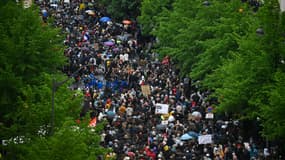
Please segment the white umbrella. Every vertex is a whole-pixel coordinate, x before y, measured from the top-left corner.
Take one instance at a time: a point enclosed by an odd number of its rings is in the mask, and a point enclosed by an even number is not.
[[[86,10],[85,12],[89,15],[95,15],[95,12],[92,10]]]
[[[192,114],[192,116],[199,118],[203,117],[202,116],[200,112],[196,111],[195,110]]]

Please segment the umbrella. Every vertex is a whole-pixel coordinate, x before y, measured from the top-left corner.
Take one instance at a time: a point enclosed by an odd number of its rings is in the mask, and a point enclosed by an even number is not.
[[[88,6],[92,7],[93,6],[94,6],[90,1],[88,4]]]
[[[195,132],[191,131],[190,130],[187,134],[193,137],[194,138],[198,138],[199,134]]]
[[[130,25],[132,22],[129,20],[123,20],[122,23],[126,25]]]
[[[162,130],[166,129],[167,125],[159,124],[157,125],[156,126],[157,131],[158,130]]]
[[[107,41],[103,43],[105,44],[103,45],[108,46],[113,46],[115,43],[111,41]]]
[[[186,133],[187,134],[183,134],[180,138],[180,140],[189,140],[195,138],[193,137]]]
[[[130,37],[131,39],[131,36],[133,35],[129,34],[126,33],[122,35],[118,35],[117,38],[118,39],[122,41],[127,41]]]
[[[53,7],[57,8],[59,6],[56,4],[50,4],[51,7]]]
[[[85,46],[80,49],[83,51],[89,51],[89,48]]]
[[[210,2],[209,1],[205,1],[204,0],[203,5],[208,6],[210,5]]]
[[[82,15],[78,15],[77,18],[79,20],[83,20],[84,18],[84,16]]]
[[[107,112],[107,117],[111,119],[115,117],[116,114],[114,113],[116,112],[110,111]]]
[[[132,37],[132,34],[128,33],[124,33],[123,36],[125,36],[129,38]]]
[[[94,16],[95,14],[96,13],[92,10],[86,10],[85,13],[88,13],[86,14]]]
[[[42,12],[43,17],[48,17],[48,13],[47,10],[43,9]]]
[[[120,35],[118,35],[117,38],[122,41],[127,41],[128,37]]]
[[[113,48],[113,51],[117,52],[118,50],[119,52],[119,48]]]
[[[256,31],[257,34],[259,35],[263,35],[264,33],[264,32],[262,28],[258,28]]]
[[[100,22],[106,22],[111,21],[111,18],[107,17],[101,17],[100,20]]]
[[[199,118],[203,117],[202,116],[200,112],[196,111],[195,110],[192,114],[192,116]]]

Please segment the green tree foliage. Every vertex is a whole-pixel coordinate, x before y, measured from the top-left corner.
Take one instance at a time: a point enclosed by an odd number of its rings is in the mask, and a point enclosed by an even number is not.
[[[183,75],[189,75],[194,81],[198,81],[204,88],[213,90],[213,96],[219,98],[218,111],[238,114],[245,118],[261,118],[264,129],[264,135],[270,138],[284,137],[284,120],[281,118],[284,112],[283,102],[284,92],[280,89],[283,84],[284,70],[284,27],[285,22],[283,13],[280,13],[278,1],[266,1],[256,13],[248,3],[243,3],[239,0],[233,0],[223,1],[213,0],[209,1],[210,5],[206,5],[198,0],[189,1],[183,0],[178,0],[172,3],[172,10],[161,7],[166,4],[156,4],[152,1],[146,0],[142,2],[142,14],[140,18],[142,23],[149,28],[145,27],[147,33],[152,34],[158,38],[157,51],[162,55],[171,55],[173,59],[179,61],[178,66],[181,70]],[[263,35],[257,35],[256,30],[265,32]],[[153,21],[154,25],[148,25]]]
[[[27,123],[17,116],[23,113],[23,109],[29,108],[32,103],[36,109],[40,103],[45,109],[43,102],[51,98],[46,95],[48,87],[46,84],[48,84],[47,78],[49,73],[55,73],[57,68],[56,67],[63,65],[64,59],[63,55],[59,51],[60,38],[55,36],[59,33],[58,31],[52,29],[47,26],[43,27],[40,19],[37,15],[35,11],[31,9],[23,10],[20,6],[16,6],[14,3],[11,2],[1,5],[0,16],[0,33],[1,37],[0,44],[0,57],[1,65],[0,63],[1,101],[0,103],[1,107],[1,127],[9,127],[19,124],[19,121],[23,124]],[[11,136],[11,134],[3,134],[6,136]],[[46,118],[42,117],[37,120],[44,119]]]
[[[243,14],[238,12],[238,11],[242,5],[240,1],[229,2],[219,1],[211,1],[211,6],[206,6],[201,3],[201,1],[191,1],[179,0],[172,4],[174,10],[169,10],[165,9],[156,17],[157,25],[152,33],[158,38],[159,42],[158,51],[164,55],[166,54],[171,55],[179,61],[183,61],[183,63],[179,63],[183,74],[185,75],[192,71],[191,76],[195,79],[202,79],[219,65],[222,59],[230,56],[229,52],[232,50],[236,50],[238,46],[234,36],[231,34],[235,32],[235,35],[244,34],[247,28],[246,24],[239,22],[243,18]],[[241,23],[237,27],[236,23]]]
[[[211,76],[213,78],[214,76],[219,87],[215,88],[217,96],[221,97],[219,106],[221,110],[238,113],[251,118],[261,117],[262,121],[262,126],[264,127],[263,134],[264,135],[271,139],[281,138],[285,138],[284,129],[284,120],[281,118],[284,112],[283,103],[279,98],[285,95],[278,89],[283,82],[284,72],[284,64],[280,62],[283,59],[285,50],[283,45],[284,41],[283,33],[284,23],[284,15],[280,13],[278,2],[265,2],[264,6],[256,14],[256,20],[259,22],[249,27],[248,33],[238,40],[239,49],[235,52],[235,56],[231,59],[224,62]],[[261,26],[264,31],[264,35],[256,35],[255,30]],[[269,112],[273,110],[275,112]]]
[[[141,12],[139,17],[138,18],[140,25],[142,25],[142,28],[143,34],[151,34],[152,31],[155,30],[158,21],[157,18],[163,16],[159,16],[163,10],[171,10],[172,8],[172,2],[173,4],[174,0],[143,0],[141,6]]]
[[[0,30],[1,37],[0,44],[1,65],[0,69],[1,79],[0,77],[1,85],[1,121],[7,125],[13,125],[13,120],[10,118],[16,118],[17,112],[22,112],[22,107],[26,108],[30,107],[28,103],[33,104],[44,102],[51,98],[46,95],[50,82],[49,80],[50,74],[58,72],[58,68],[64,64],[65,58],[61,52],[63,48],[60,37],[58,37],[58,31],[50,28],[49,26],[43,26],[40,17],[36,15],[36,11],[31,9],[23,10],[21,6],[17,6],[13,3],[9,3],[1,6],[0,21],[1,25]]]
[[[60,70],[65,63],[66,59],[63,54],[64,47],[62,42],[63,38],[58,29],[54,29],[48,25],[43,25],[42,21],[38,14],[39,9],[35,8],[23,9],[22,6],[18,6],[12,1],[1,1],[0,6],[0,62],[0,95],[1,99],[0,104],[1,108],[0,117],[0,134],[1,140],[12,140],[17,137],[25,137],[24,142],[34,143],[34,138],[38,136],[38,132],[41,127],[45,127],[46,131],[50,123],[51,113],[51,97],[52,79],[54,78],[58,81],[62,81],[68,77],[63,76]],[[79,111],[81,107],[82,97],[74,97],[73,93],[68,88],[68,84],[63,84],[57,91],[55,95],[55,124],[56,130],[60,128],[67,117],[77,118]],[[19,145],[19,142],[15,143],[9,141],[7,145],[2,145],[1,150],[4,154],[5,159],[19,159],[24,152],[23,148],[26,144]],[[54,140],[52,138],[46,140]]]
[[[51,137],[39,137],[34,140],[34,142],[25,146],[25,152],[20,159],[26,160],[27,159],[41,160],[44,159],[55,160],[59,159],[78,160],[86,159],[87,160],[95,160],[101,155],[105,155],[109,150],[101,147],[100,144],[101,138],[99,135],[100,129],[97,128],[102,128],[103,123],[98,125],[95,129],[88,128],[86,123],[80,127],[73,122],[75,121],[66,121],[60,129]]]
[[[102,0],[98,0],[98,2],[101,6],[102,7],[106,8],[107,13],[111,15],[113,19],[120,20],[118,21],[125,19],[136,19],[140,12],[140,0]]]
[[[285,110],[284,108],[285,104],[285,76],[284,72],[279,71],[274,74],[274,83],[270,89],[267,92],[266,96],[270,97],[269,98],[269,103],[267,104],[259,104],[261,105],[260,110],[263,120],[263,125],[264,129],[263,134],[272,139],[280,138],[284,140],[285,130],[285,122],[284,118]]]

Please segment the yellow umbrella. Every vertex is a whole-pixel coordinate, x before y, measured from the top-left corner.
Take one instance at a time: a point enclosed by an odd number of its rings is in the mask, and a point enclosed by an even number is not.
[[[80,11],[81,10],[85,9],[85,4],[83,3],[82,2],[79,6]]]

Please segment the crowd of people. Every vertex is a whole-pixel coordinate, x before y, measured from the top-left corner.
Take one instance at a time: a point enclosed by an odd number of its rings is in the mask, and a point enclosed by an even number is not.
[[[70,64],[63,69],[66,74],[74,76],[75,82],[71,89],[78,90],[84,94],[84,104],[79,118],[89,117],[98,121],[108,121],[101,135],[101,145],[114,150],[100,159],[137,160],[160,160],[183,159],[190,160],[194,159],[217,160],[281,159],[273,148],[267,148],[263,143],[259,143],[254,136],[244,137],[241,122],[224,115],[218,115],[214,112],[216,100],[209,98],[210,90],[201,90],[196,86],[191,85],[191,79],[179,76],[179,72],[170,57],[165,57],[162,62],[157,55],[147,48],[148,44],[141,37],[139,26],[134,20],[125,20],[119,23],[114,21],[96,5],[95,0],[71,0],[68,4],[57,0],[54,4],[44,0],[36,1],[40,7],[44,23],[48,21],[50,17],[54,18],[54,26],[62,28],[62,32],[67,35],[63,43],[68,47],[64,53]],[[162,107],[167,113],[160,113]],[[147,88],[142,91],[142,87]]]

